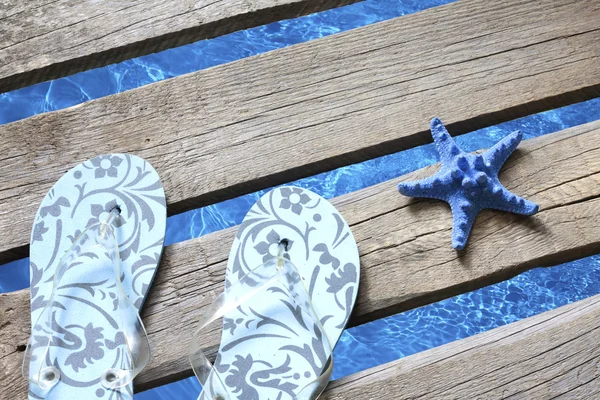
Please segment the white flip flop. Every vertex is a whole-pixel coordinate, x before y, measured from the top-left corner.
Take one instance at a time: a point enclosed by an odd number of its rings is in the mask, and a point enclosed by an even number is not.
[[[280,400],[289,399],[316,399],[330,380],[332,369],[332,352],[349,318],[357,296],[359,280],[359,256],[357,246],[349,227],[340,214],[327,200],[305,189],[294,187],[280,187],[266,194],[251,208],[240,227],[230,253],[226,274],[226,289],[202,315],[199,326],[192,338],[190,361],[203,389],[198,399]],[[219,324],[222,331],[220,347],[214,367],[202,352],[203,333],[214,324]]]
[[[31,310],[32,332],[23,361],[23,375],[29,382],[29,399],[133,399],[132,379],[150,361],[150,348],[139,313],[156,271],[162,253],[166,222],[166,204],[164,190],[156,171],[143,159],[129,154],[108,154],[83,162],[66,173],[50,190],[43,200],[35,218],[31,239],[30,261],[31,265]]]

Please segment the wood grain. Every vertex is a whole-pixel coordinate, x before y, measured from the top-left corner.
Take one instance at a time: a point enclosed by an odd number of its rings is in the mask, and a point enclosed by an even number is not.
[[[436,114],[457,134],[538,111],[600,95],[600,3],[594,0],[512,0],[500,2],[467,0],[161,82],[57,112],[41,115],[0,127],[0,227],[0,263],[26,256],[32,220],[39,203],[52,184],[73,165],[101,153],[132,152],[147,159],[163,178],[171,214],[204,205],[430,141],[427,121]]]
[[[209,38],[213,38],[225,34],[352,3],[357,0],[169,0],[83,1],[61,0],[4,0],[0,6],[0,92],[11,90],[155,52]]]
[[[397,193],[397,178],[332,200],[352,227],[361,254],[361,285],[350,325],[354,325],[429,303],[506,279],[533,267],[553,265],[600,252],[600,120],[557,133],[525,141],[503,168],[500,178],[508,189],[540,204],[541,211],[532,218],[487,210],[478,217],[466,251],[458,253],[451,248],[451,214],[445,202],[409,199]],[[190,375],[186,352],[189,336],[201,312],[222,291],[226,261],[235,231],[231,228],[167,247],[152,289],[144,307],[143,318],[152,344],[154,359],[136,380],[136,390],[143,390]],[[24,392],[24,383],[17,372],[23,353],[18,351],[28,339],[29,315],[23,312],[0,318],[0,383],[15,396]],[[0,309],[17,309],[29,303],[29,290],[0,295]],[[205,335],[205,347],[210,354],[217,349],[219,337],[216,331]],[[432,166],[400,178],[404,180],[432,174],[438,166]]]
[[[466,399],[489,400],[506,399],[517,400],[537,399],[541,400],[552,399],[592,400],[600,397],[600,294],[490,331],[439,347],[344,378],[331,384],[321,398],[325,400],[359,399],[461,400]]]

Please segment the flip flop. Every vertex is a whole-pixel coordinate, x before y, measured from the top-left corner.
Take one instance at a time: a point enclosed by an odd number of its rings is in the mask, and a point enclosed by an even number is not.
[[[253,400],[316,399],[330,380],[333,365],[332,352],[350,316],[357,295],[359,280],[359,256],[357,246],[349,227],[340,214],[327,200],[305,189],[294,187],[280,187],[266,194],[251,208],[240,227],[230,253],[226,273],[225,291],[202,314],[198,328],[192,337],[189,357],[193,369],[204,389],[198,398],[203,400],[226,399]],[[221,342],[214,367],[202,352],[205,336],[216,327],[221,334]]]
[[[154,277],[162,252],[166,223],[166,204],[163,186],[156,172],[148,162],[136,156],[125,154],[108,154],[83,162],[66,173],[50,190],[43,200],[36,215],[32,232],[30,249],[32,334],[27,347],[23,364],[23,375],[29,382],[29,399],[133,399],[132,379],[150,361],[150,349],[145,330],[138,313]]]

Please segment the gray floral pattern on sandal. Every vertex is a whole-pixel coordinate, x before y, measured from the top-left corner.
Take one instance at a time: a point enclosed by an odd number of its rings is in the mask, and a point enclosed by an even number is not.
[[[100,384],[100,373],[108,367],[123,367],[128,361],[124,350],[125,338],[119,330],[114,278],[112,271],[70,267],[58,288],[52,310],[51,326],[44,322],[34,325],[50,297],[54,270],[63,255],[85,228],[105,219],[112,209],[119,207],[121,214],[114,223],[121,260],[122,284],[131,302],[139,310],[143,303],[156,271],[162,252],[166,223],[166,204],[163,186],[156,172],[148,162],[136,156],[124,154],[108,154],[86,161],[67,172],[52,188],[43,200],[35,219],[31,239],[31,311],[33,339],[51,334],[52,338],[46,362],[60,369],[60,381],[48,393],[41,393],[36,385],[30,384],[29,399],[133,399],[132,385],[118,390],[107,389]]]
[[[286,239],[289,259],[298,269],[325,332],[332,346],[337,342],[348,320],[357,296],[359,280],[359,256],[356,244],[349,227],[340,214],[327,200],[307,190],[295,187],[282,187],[267,193],[250,210],[240,227],[231,250],[227,267],[226,286],[230,286],[252,270],[276,255],[278,244]],[[291,399],[305,386],[316,378],[327,359],[326,350],[318,331],[302,315],[301,311],[290,302],[289,294],[275,284],[225,316],[219,353],[214,366],[222,378],[232,399],[256,400],[269,399],[278,400]]]

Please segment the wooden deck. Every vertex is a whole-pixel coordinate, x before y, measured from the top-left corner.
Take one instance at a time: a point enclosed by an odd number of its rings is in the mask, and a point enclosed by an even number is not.
[[[229,0],[225,3],[220,1],[172,0],[111,0],[107,1],[29,0],[4,0],[0,6],[0,92],[11,90],[147,54],[252,27],[352,3],[357,0]]]
[[[456,134],[537,112],[600,96],[600,3],[592,0],[505,1],[466,0],[172,79],[0,127],[0,228],[0,263],[27,255],[32,218],[44,193],[67,169],[85,159],[104,152],[133,152],[149,160],[164,180],[170,213],[177,213],[334,168],[431,141],[427,128],[430,117],[438,114]],[[427,304],[513,277],[531,268],[554,265],[600,252],[600,125],[597,121],[523,142],[504,167],[500,177],[507,188],[540,204],[540,212],[531,218],[486,210],[479,216],[466,251],[457,254],[450,246],[451,214],[444,202],[403,198],[395,188],[398,181],[433,174],[437,165],[332,200],[354,230],[361,256],[361,287],[350,325],[355,325]],[[600,304],[598,296],[348,377],[332,384],[323,397],[329,399],[589,399],[600,398]],[[167,247],[142,315],[153,347],[153,362],[136,378],[136,390],[144,390],[191,375],[184,345],[200,313],[222,291],[226,260],[236,227]],[[0,295],[0,367],[1,399],[25,398],[26,385],[20,374],[20,364],[29,333],[29,290]],[[257,2],[257,21],[270,20],[270,6],[267,1]],[[208,353],[217,351],[219,336],[214,332],[205,336]],[[176,38],[179,30],[152,33],[156,39]],[[305,4],[307,10],[317,2],[285,1],[276,4]],[[128,45],[126,32],[111,42]],[[18,5],[9,17],[18,20]],[[201,24],[185,28],[202,32]],[[246,27],[233,24],[226,31]],[[49,60],[50,69],[61,61]],[[174,39],[165,46],[181,43]]]
[[[177,213],[376,156],[431,142],[427,121],[439,114],[455,133],[461,133],[573,102],[600,96],[600,27],[600,11],[593,1],[547,1],[533,3],[513,0],[504,2],[463,1],[160,82],[56,112],[41,115],[0,127],[0,201],[9,212],[0,213],[4,234],[0,239],[0,263],[27,255],[31,222],[42,196],[65,171],[90,155],[112,152],[132,152],[145,158],[157,169],[166,187],[170,214]]]

